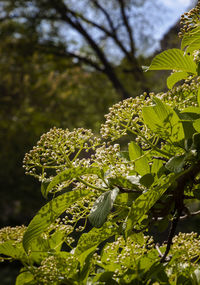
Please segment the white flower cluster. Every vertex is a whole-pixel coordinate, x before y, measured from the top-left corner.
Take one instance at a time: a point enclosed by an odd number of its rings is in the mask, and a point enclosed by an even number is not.
[[[100,139],[94,136],[91,130],[83,129],[81,128],[70,131],[67,129],[63,130],[63,129],[54,127],[47,133],[42,135],[39,141],[35,147],[30,152],[25,155],[24,162],[24,167],[26,171],[26,174],[32,175],[38,178],[42,181],[48,178],[51,178],[61,171],[65,169],[74,165],[83,164],[87,164],[87,160],[79,160],[79,156],[83,153],[93,150],[100,144]]]

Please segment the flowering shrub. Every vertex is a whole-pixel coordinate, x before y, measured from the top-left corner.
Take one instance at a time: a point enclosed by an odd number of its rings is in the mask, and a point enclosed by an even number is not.
[[[167,80],[169,92],[156,94],[150,93],[122,101],[112,107],[101,128],[99,136],[95,136],[91,130],[80,129],[68,130],[53,128],[47,133],[43,135],[35,147],[25,155],[24,166],[26,173],[35,177],[41,181],[41,193],[48,201],[38,212],[27,227],[3,228],[0,232],[0,247],[1,259],[20,260],[23,265],[15,284],[158,284],[200,284],[200,270],[199,266],[200,250],[200,237],[195,233],[174,235],[179,221],[200,212],[191,213],[188,204],[189,199],[200,201],[200,83],[198,54],[200,45],[199,4],[195,9],[185,14],[182,20],[185,24],[181,30],[182,42],[181,50],[175,49],[165,51],[154,58],[148,70],[169,69],[173,71]],[[154,225],[160,231],[169,228],[168,236],[163,244],[155,244],[153,238],[147,235],[147,231]],[[126,149],[124,149],[124,141],[129,141]],[[174,86],[181,79],[183,84]]]

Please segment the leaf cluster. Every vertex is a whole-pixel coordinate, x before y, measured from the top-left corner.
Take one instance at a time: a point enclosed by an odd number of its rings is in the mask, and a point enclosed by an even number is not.
[[[41,193],[48,201],[36,214],[24,232],[24,228],[2,229],[0,248],[2,259],[17,259],[22,262],[23,268],[16,280],[16,284],[178,284],[199,284],[200,277],[199,260],[199,250],[200,238],[195,233],[174,235],[180,220],[198,214],[190,212],[188,201],[193,200],[200,201],[200,109],[199,64],[195,53],[191,53],[198,28],[194,25],[184,36],[182,42],[182,50],[174,49],[161,53],[154,58],[148,70],[156,70],[167,69],[176,70],[168,79],[168,87],[173,88],[166,93],[143,95],[125,100],[113,106],[101,128],[101,137],[94,136],[90,130],[78,129],[72,131],[54,128],[42,136],[36,147],[25,156],[24,164],[27,174],[33,175],[41,181]],[[155,244],[152,238],[146,234],[155,225],[158,231],[169,229],[168,237],[162,245]],[[122,149],[120,140],[125,136],[129,141],[126,150]],[[181,86],[173,87],[179,80],[186,80]],[[17,236],[18,232],[22,233],[19,240],[10,237]]]

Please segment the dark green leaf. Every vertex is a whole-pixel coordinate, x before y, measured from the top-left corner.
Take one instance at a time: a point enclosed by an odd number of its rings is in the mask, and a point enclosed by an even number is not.
[[[129,152],[127,151],[121,151],[120,154],[120,156],[124,158],[129,161],[130,161]]]
[[[105,222],[107,218],[107,217],[111,210],[113,206],[113,204],[119,192],[119,190],[117,187],[112,190],[104,193],[97,199],[92,208],[88,217],[89,219],[89,220],[93,226],[98,228],[102,226]]]
[[[175,156],[170,159],[166,164],[165,167],[170,171],[176,173],[178,173],[182,171],[183,167],[185,164],[185,155],[181,155],[179,156]]]
[[[121,205],[131,206],[133,202],[139,195],[138,193],[122,193],[118,194],[118,195],[115,201],[116,204]]]
[[[196,189],[193,191],[194,197],[195,198],[199,200],[200,200],[200,189]]]
[[[112,278],[114,274],[114,272],[111,272],[107,271],[105,272],[99,273],[95,276],[93,280],[93,284],[96,284],[96,282],[103,282],[103,284],[108,285],[116,285],[119,283],[117,282]]]
[[[141,177],[140,182],[141,184],[147,188],[148,188],[153,184],[154,180],[154,176],[152,174],[148,173],[149,174],[145,174],[145,175]]]

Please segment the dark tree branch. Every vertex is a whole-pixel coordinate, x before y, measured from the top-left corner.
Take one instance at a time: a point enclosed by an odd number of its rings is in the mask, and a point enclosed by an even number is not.
[[[110,31],[101,25],[100,25],[93,21],[87,18],[81,14],[77,13],[73,11],[67,7],[66,8],[67,10],[73,17],[77,19],[79,18],[86,23],[91,25],[101,31],[104,32],[105,36],[112,38],[121,51],[123,52],[125,57],[131,62],[133,61],[133,58],[130,53],[119,39],[115,30],[111,29],[111,31]],[[133,70],[132,71],[133,73]]]
[[[59,1],[55,0],[50,0],[52,5],[56,11],[60,14],[62,20],[69,24],[72,27],[82,35],[96,54],[101,63],[103,64],[104,68],[104,73],[106,73],[111,82],[112,82],[113,86],[118,93],[121,94],[122,98],[125,99],[129,97],[130,97],[130,95],[125,89],[118,78],[113,68],[107,59],[104,53],[103,52],[94,40],[88,33],[81,24],[75,17],[74,21],[70,16],[66,6],[62,0]]]
[[[180,217],[179,212],[173,219],[170,230],[168,238],[167,245],[165,252],[160,261],[161,263],[165,262],[167,256],[170,250],[171,244],[172,246],[172,240],[175,234],[176,228]]]
[[[121,15],[123,23],[125,27],[129,38],[130,46],[129,56],[127,58],[130,62],[134,68],[136,76],[136,80],[143,82],[143,85],[146,92],[149,92],[149,89],[145,86],[147,86],[146,80],[144,76],[142,68],[138,65],[138,62],[135,57],[135,48],[134,41],[132,33],[132,30],[128,20],[128,18],[125,11],[125,5],[124,0],[117,0],[120,6]]]
[[[118,28],[114,27],[114,24],[109,14],[106,10],[107,9],[105,9],[101,6],[97,0],[93,0],[93,3],[105,16],[111,29],[113,34],[115,34],[117,29]]]
[[[55,55],[56,56],[70,58],[74,58],[79,60],[79,61],[84,63],[88,65],[93,67],[96,70],[102,72],[104,72],[104,70],[98,63],[93,61],[93,60],[88,57],[85,57],[75,53],[62,49],[58,49],[57,47],[48,45],[44,45],[40,44],[42,45],[37,45],[36,48],[37,49],[44,53],[51,53]]]
[[[120,7],[122,18],[125,28],[126,26],[127,33],[129,37],[130,45],[131,49],[130,51],[133,56],[135,52],[134,40],[133,39],[132,30],[129,24],[128,19],[126,15],[125,8],[124,0],[118,0]]]
[[[173,188],[173,193],[175,204],[175,212],[176,214],[172,222],[171,227],[168,238],[166,250],[162,258],[161,257],[161,262],[165,262],[165,260],[170,250],[170,249],[172,242],[173,237],[175,234],[176,228],[181,215],[185,208],[184,203],[184,192],[185,186],[189,181],[193,182],[195,178],[200,171],[200,164],[198,160],[196,163],[192,165],[187,169],[176,179],[176,183],[177,185],[174,190]]]

